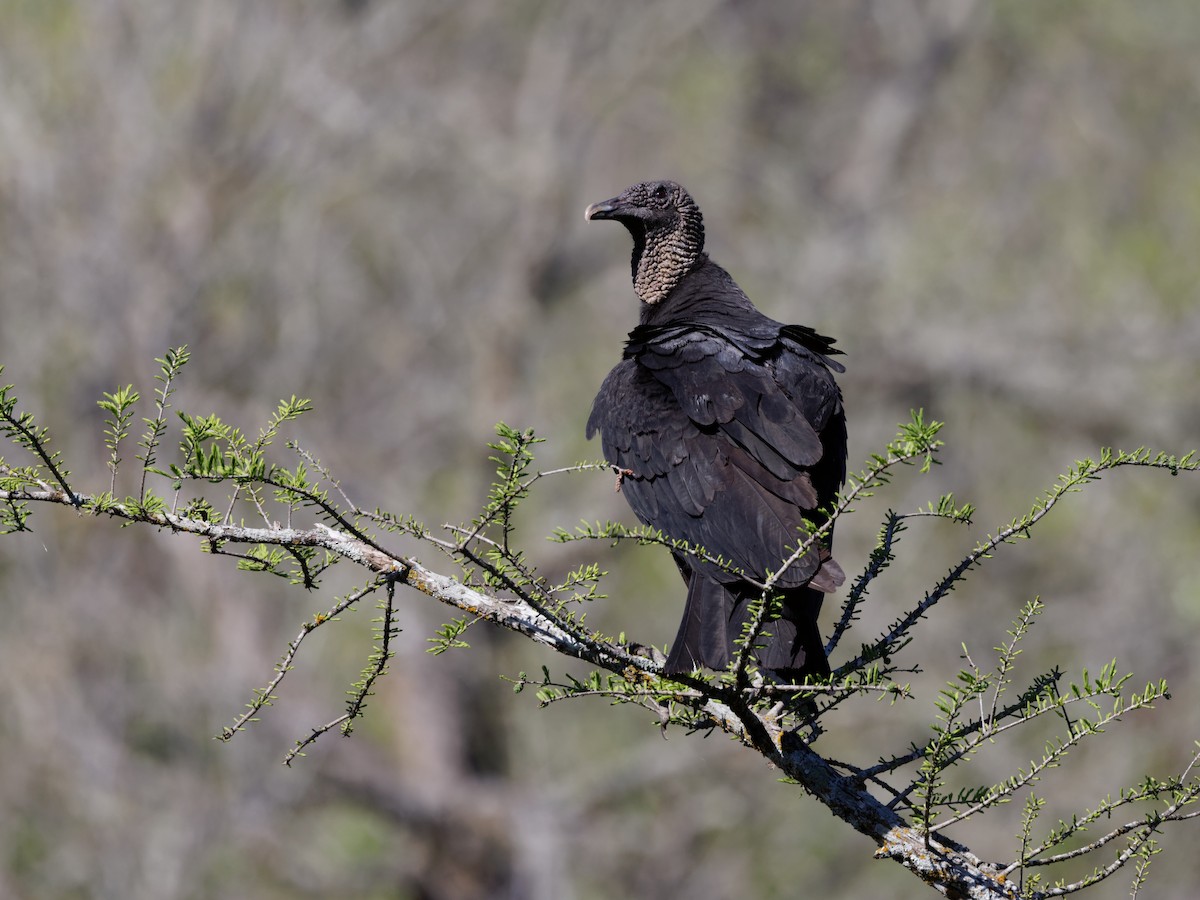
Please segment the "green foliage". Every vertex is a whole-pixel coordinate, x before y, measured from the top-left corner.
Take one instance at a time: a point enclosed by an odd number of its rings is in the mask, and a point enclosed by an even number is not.
[[[710,553],[701,546],[669,537],[659,530],[647,525],[630,526],[613,521],[590,523],[583,520],[572,532],[557,526],[551,533],[549,540],[562,544],[585,541],[600,541],[615,545],[622,542],[631,542],[640,546],[661,546],[678,553],[708,562],[733,575],[745,577],[745,573],[731,561]],[[585,464],[589,467],[608,469],[604,464]]]
[[[394,583],[389,581],[384,596],[379,605],[384,614],[372,620],[375,625],[375,637],[377,642],[373,647],[369,658],[360,678],[348,693],[350,697],[341,730],[343,735],[349,735],[352,731],[354,722],[363,714],[369,697],[373,695],[373,688],[376,681],[385,674],[394,652],[390,641],[401,631],[394,623]]]
[[[559,582],[551,582],[538,574],[524,551],[513,542],[518,508],[535,483],[544,478],[569,473],[607,469],[603,464],[587,463],[551,471],[531,471],[534,460],[532,448],[544,441],[531,430],[520,431],[500,422],[496,427],[498,440],[487,445],[494,452],[489,458],[495,465],[496,478],[491,484],[481,512],[469,525],[446,526],[453,536],[453,541],[443,541],[424,536],[464,566],[464,583],[487,590],[513,595],[555,624],[576,636],[578,640],[599,650],[602,644],[612,646],[611,640],[590,631],[585,625],[586,611],[580,607],[605,596],[597,589],[605,572],[596,563],[586,563],[571,571]],[[445,645],[435,643],[435,649],[440,653]],[[562,540],[555,533],[550,539]]]
[[[170,474],[177,479],[204,479],[216,483],[233,480],[249,486],[268,480],[283,482],[279,489],[285,493],[280,502],[289,502],[295,499],[286,492],[293,491],[301,495],[311,487],[305,476],[305,468],[302,463],[293,471],[274,465],[268,470],[265,452],[278,436],[281,426],[296,419],[312,409],[310,400],[292,397],[281,404],[253,442],[239,429],[225,423],[216,415],[197,417],[180,411],[178,415],[183,424],[180,446],[183,462],[169,466]]]
[[[110,454],[108,465],[112,476],[109,491],[110,495],[115,494],[117,473],[121,461],[120,446],[123,440],[128,436],[134,412],[134,406],[140,400],[140,396],[130,383],[111,394],[104,392],[102,400],[97,401],[99,406],[112,416],[105,420],[105,445]]]
[[[645,708],[654,714],[656,723],[665,730],[668,725],[682,726],[690,730],[710,730],[717,726],[700,708],[701,693],[677,683],[628,669],[623,673],[608,673],[593,671],[581,679],[567,673],[562,679],[553,678],[548,667],[542,666],[541,679],[530,679],[524,671],[511,680],[514,693],[520,693],[528,686],[535,687],[539,705],[545,707],[561,701],[592,697],[604,698],[614,705],[630,704]]]
[[[161,368],[155,379],[161,383],[155,394],[155,415],[142,420],[148,427],[138,445],[143,451],[137,458],[143,462],[141,480],[138,496],[141,502],[146,501],[147,479],[150,474],[164,474],[155,468],[156,454],[160,442],[167,429],[166,420],[166,412],[170,405],[170,399],[175,390],[174,383],[180,372],[191,358],[186,345],[167,351],[163,358],[156,359]]]
[[[426,639],[434,645],[426,651],[434,655],[439,655],[451,649],[469,649],[469,644],[461,639],[461,635],[465,633],[472,622],[465,618],[456,618],[438,628],[434,636]]]
[[[1050,770],[1061,766],[1075,745],[1101,734],[1120,718],[1170,698],[1165,680],[1148,684],[1141,690],[1125,692],[1131,674],[1120,674],[1115,659],[1094,675],[1083,668],[1080,679],[1059,691],[1060,673],[1039,676],[1022,692],[1016,704],[1001,707],[1000,700],[1013,683],[1013,674],[1021,643],[1045,607],[1037,597],[1026,605],[1008,633],[1010,640],[994,648],[998,658],[992,671],[981,671],[965,646],[963,655],[968,664],[934,701],[938,714],[931,728],[934,737],[908,757],[893,759],[879,768],[893,770],[919,754],[920,766],[906,803],[929,841],[933,835],[1026,793],[1019,831],[1020,850],[1004,874],[1019,870],[1019,891],[1040,886],[1041,875],[1027,871],[1100,849],[1107,838],[1088,846],[1085,851],[1053,852],[1124,805],[1168,799],[1170,815],[1200,799],[1200,780],[1173,779],[1161,781],[1148,775],[1140,784],[1121,790],[1118,800],[1107,798],[1097,807],[1055,825],[1039,841],[1033,832],[1045,802],[1030,789]],[[1047,717],[1062,719],[1062,732],[1048,737],[1042,755],[997,784],[947,790],[945,777],[952,768],[966,765],[982,747],[1008,732]],[[1111,862],[1070,888],[1075,891],[1105,878],[1135,855],[1140,860],[1136,878],[1144,879],[1153,850],[1150,835],[1161,825],[1163,813],[1151,812],[1143,825],[1127,827],[1132,842]],[[1071,714],[1079,704],[1085,712]]]
[[[6,531],[26,530],[27,512],[19,498],[12,496],[28,490],[53,491],[60,488],[72,505],[79,506],[79,500],[68,483],[69,472],[64,466],[60,451],[50,451],[50,435],[45,427],[37,425],[32,413],[16,411],[17,400],[13,385],[0,386],[0,437],[8,440],[37,460],[33,465],[10,467],[0,458],[0,475],[10,487],[4,487],[6,506],[0,517],[0,526]]]

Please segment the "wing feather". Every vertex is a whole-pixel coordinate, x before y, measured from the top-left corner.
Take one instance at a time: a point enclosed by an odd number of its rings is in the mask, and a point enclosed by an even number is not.
[[[777,337],[774,343],[755,338],[719,337],[707,329],[676,327],[633,344],[634,352],[614,368],[598,393],[588,425],[588,436],[600,431],[606,458],[627,473],[621,487],[639,520],[729,561],[757,581],[779,566],[804,539],[803,521],[830,500],[840,484],[814,484],[813,471],[844,468],[844,460],[825,460],[821,432],[840,411],[840,396],[823,359],[795,341]],[[791,565],[778,581],[783,588],[800,586],[817,576],[823,561],[816,547]],[[691,562],[721,582],[736,578],[708,562]],[[825,587],[834,580],[831,560],[829,576],[815,580]]]

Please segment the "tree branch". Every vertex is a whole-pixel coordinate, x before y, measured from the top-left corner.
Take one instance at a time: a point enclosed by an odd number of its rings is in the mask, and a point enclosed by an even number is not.
[[[593,464],[529,474],[535,435],[499,425],[497,479],[481,514],[469,526],[451,527],[452,540],[437,539],[413,521],[358,508],[314,457],[294,448],[340,494],[343,505],[332,500],[322,482],[311,483],[302,464],[295,472],[267,466],[262,453],[282,422],[307,410],[307,401],[291,399],[255,444],[216,419],[184,419],[186,467],[158,473],[144,457],[142,474],[173,478],[177,500],[169,506],[142,487],[140,497],[117,503],[111,494],[79,494],[68,488],[45,449],[45,430],[14,432],[16,442],[34,451],[64,487],[59,490],[32,471],[0,469],[0,500],[12,506],[42,502],[198,537],[214,552],[236,556],[242,567],[280,574],[290,554],[292,580],[312,588],[322,571],[341,558],[363,567],[372,578],[304,625],[249,708],[221,733],[225,740],[244,729],[273,698],[308,634],[382,588],[386,591],[377,644],[343,714],[314,729],[287,754],[288,764],[319,736],[338,728],[348,733],[393,655],[394,585],[403,584],[467,615],[439,631],[438,649],[463,645],[457,638],[471,621],[486,620],[607,673],[568,683],[517,678],[516,686],[537,685],[544,702],[586,695],[639,704],[657,713],[663,722],[698,730],[719,729],[756,752],[878,847],[875,856],[894,860],[946,896],[982,900],[1018,897],[1005,869],[984,861],[942,833],[945,828],[989,808],[1030,783],[1087,733],[1166,694],[1165,683],[1088,723],[1026,772],[967,800],[937,793],[941,771],[967,760],[978,744],[1071,704],[1114,695],[1124,680],[1107,666],[1097,681],[1039,701],[1046,682],[1040,675],[1017,703],[999,707],[999,696],[1010,680],[1018,645],[1036,610],[1028,607],[1003,646],[996,675],[961,673],[966,689],[945,691],[944,725],[935,725],[936,739],[868,769],[830,762],[813,750],[820,717],[854,694],[910,695],[870,665],[870,652],[897,653],[913,625],[998,546],[1028,533],[1059,499],[1113,467],[1131,465],[1179,470],[1200,468],[1196,459],[1106,452],[1100,462],[1085,461],[1072,470],[1025,516],[981,542],[865,655],[842,667],[830,685],[780,685],[751,672],[745,647],[732,674],[663,677],[660,654],[592,631],[569,605],[591,598],[601,573],[596,565],[580,568],[556,586],[545,580],[512,541],[513,513],[532,485],[549,474],[605,467]],[[824,523],[810,528],[791,560],[809,552],[853,504],[888,482],[894,469],[924,456],[926,470],[932,463],[939,423],[925,423],[917,413],[897,440],[852,481]],[[1096,850],[1118,837],[1132,835],[1130,847],[1084,882],[1020,896],[1038,898],[1086,887],[1138,858],[1141,880],[1152,836],[1162,824],[1195,816],[1189,808],[1200,796],[1200,783],[1186,782],[1190,767],[1178,783],[1172,806],[1110,832],[1084,852]],[[481,580],[470,584],[424,566],[413,556],[393,552],[360,526],[363,520],[430,542]],[[833,643],[851,628],[869,583],[887,567],[906,515],[889,512],[880,540],[835,629]],[[232,484],[234,496],[226,516],[215,522],[207,499],[178,506],[179,485],[185,480]],[[1028,827],[1017,867],[1049,865],[1082,855],[1081,850],[1035,859],[1062,841],[1056,832],[1029,852]],[[966,521],[972,509],[947,498],[917,514]],[[921,775],[899,791],[877,777],[923,759]],[[162,414],[170,381],[166,379],[144,448],[151,458],[164,431]],[[636,534],[610,525],[588,530],[581,536],[668,542],[662,535]],[[265,524],[254,528],[232,521],[239,496],[254,507]],[[277,525],[267,513],[265,487],[288,509],[288,527]],[[291,527],[291,512],[309,506],[330,524]],[[748,648],[770,617],[767,596],[748,634]],[[979,718],[964,725],[955,721],[967,704],[979,701]],[[1156,788],[1128,800],[1156,800],[1170,786],[1156,781]],[[931,821],[931,810],[948,807],[953,813],[942,822]],[[916,790],[924,792],[920,810],[907,798]],[[872,784],[890,795],[886,803],[870,791]],[[916,825],[903,817],[905,803],[915,813]],[[761,586],[769,594],[777,576],[769,575]],[[247,552],[229,553],[227,545],[252,546]],[[800,733],[801,724],[813,725],[807,741]],[[832,698],[817,709],[811,698]]]

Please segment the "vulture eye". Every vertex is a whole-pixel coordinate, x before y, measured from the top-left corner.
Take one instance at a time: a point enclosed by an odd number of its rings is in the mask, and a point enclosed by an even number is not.
[[[669,191],[665,185],[659,184],[653,189],[652,196],[654,200],[660,203],[665,202],[668,198]]]

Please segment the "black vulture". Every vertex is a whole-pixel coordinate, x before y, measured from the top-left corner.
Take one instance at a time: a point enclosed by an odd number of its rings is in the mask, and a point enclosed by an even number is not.
[[[788,559],[806,538],[803,520],[819,521],[845,480],[846,428],[840,391],[832,374],[845,368],[831,358],[834,342],[807,327],[781,324],[759,312],[727,272],[705,254],[701,212],[687,190],[670,180],[636,184],[612,199],[588,206],[585,218],[618,220],[633,236],[632,270],[634,289],[641,302],[640,322],[629,334],[622,359],[606,377],[596,397],[587,426],[588,438],[600,432],[605,458],[620,471],[620,489],[640,521],[732,565],[742,577],[709,559],[681,552],[672,553],[688,587],[685,611],[665,666],[666,674],[688,673],[701,666],[720,670],[734,658],[750,602],[762,592],[745,578],[761,582]],[[830,670],[817,622],[824,594],[837,589],[845,578],[824,544],[791,562],[775,584],[782,601],[781,618],[769,623],[756,651],[758,665],[787,680],[829,675]]]

